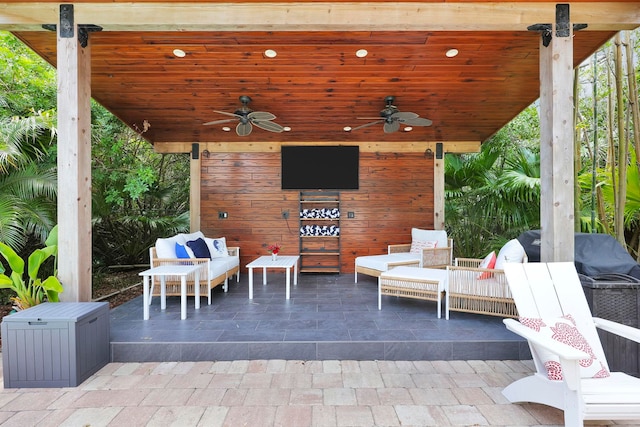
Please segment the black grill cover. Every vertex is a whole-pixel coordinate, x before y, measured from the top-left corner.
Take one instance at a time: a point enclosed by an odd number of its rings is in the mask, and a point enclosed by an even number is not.
[[[593,277],[614,273],[622,273],[640,279],[640,266],[612,235],[605,234],[575,233],[575,263],[578,273]],[[523,233],[517,238],[524,248],[530,262],[540,262],[541,230],[532,230]]]

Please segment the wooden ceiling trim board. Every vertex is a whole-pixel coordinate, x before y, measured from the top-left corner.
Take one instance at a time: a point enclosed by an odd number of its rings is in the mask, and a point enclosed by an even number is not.
[[[448,142],[436,141],[386,142],[382,141],[356,142],[344,141],[339,145],[358,145],[362,152],[406,153],[425,152],[429,147],[435,154],[435,143],[442,142],[446,153],[461,153],[480,152],[480,141],[452,141]],[[305,141],[281,143],[267,142],[254,142],[248,143],[233,141],[229,142],[200,142],[200,152],[207,150],[211,152],[222,153],[267,152],[279,153],[281,145],[337,145],[333,142],[321,141]],[[192,143],[188,142],[170,142],[154,146],[155,151],[159,153],[186,153],[191,151]]]
[[[249,2],[200,3],[192,2],[125,2],[89,2],[75,1],[74,10],[76,22],[90,23],[102,26],[106,31],[139,29],[184,31],[205,29],[214,30],[264,30],[346,31],[417,30],[445,31],[450,30],[479,31],[483,30],[524,31],[529,24],[555,22],[555,2],[407,2]],[[571,18],[573,22],[584,22],[589,24],[588,30],[617,30],[632,29],[640,24],[640,11],[635,2],[590,2],[572,1],[571,6]],[[31,29],[43,23],[56,23],[58,19],[58,3],[9,1],[0,4],[0,28],[15,31]]]

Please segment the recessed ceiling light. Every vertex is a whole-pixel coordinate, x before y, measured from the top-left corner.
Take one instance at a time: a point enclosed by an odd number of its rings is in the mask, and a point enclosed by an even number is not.
[[[183,50],[179,49],[174,49],[173,52],[174,56],[181,58],[185,57],[186,55],[186,54]]]
[[[459,52],[458,49],[453,48],[448,50],[447,51],[445,54],[447,57],[452,58],[458,55]]]
[[[271,49],[268,49],[264,51],[264,55],[269,58],[274,58],[277,56],[277,52],[275,50]]]
[[[352,129],[352,127],[348,126],[346,126],[342,129],[346,132],[350,132]]]
[[[284,128],[283,126],[283,131],[287,132],[291,131],[291,128],[289,126],[285,126]]]
[[[223,129],[222,130],[226,132],[228,132],[232,129],[230,127],[226,126],[221,128]]]
[[[406,132],[409,132],[413,130],[413,128],[409,126],[406,127],[405,126],[403,130]]]
[[[356,51],[356,56],[359,58],[363,58],[367,56],[368,55],[368,51],[365,49],[360,49]]]

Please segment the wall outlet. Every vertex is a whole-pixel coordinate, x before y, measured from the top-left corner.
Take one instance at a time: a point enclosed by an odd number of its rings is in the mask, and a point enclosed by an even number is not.
[[[283,212],[282,210],[282,218],[284,219],[288,219],[289,217],[289,212],[288,210],[284,210]]]
[[[350,218],[355,218],[355,213],[356,212],[350,211],[347,213],[347,217]]]
[[[218,211],[218,218],[220,219],[224,219],[228,218],[228,212],[224,212],[220,211],[219,213]]]

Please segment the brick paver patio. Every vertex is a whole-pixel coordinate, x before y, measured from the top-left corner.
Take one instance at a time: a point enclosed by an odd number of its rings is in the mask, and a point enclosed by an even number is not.
[[[293,427],[316,426],[561,426],[564,416],[559,410],[535,404],[509,404],[500,392],[504,386],[532,371],[532,363],[527,361],[365,361],[238,360],[213,362],[176,362],[110,363],[78,387],[54,389],[0,389],[0,426],[209,426],[289,426]],[[618,424],[640,426],[639,422],[588,422],[589,427]]]

